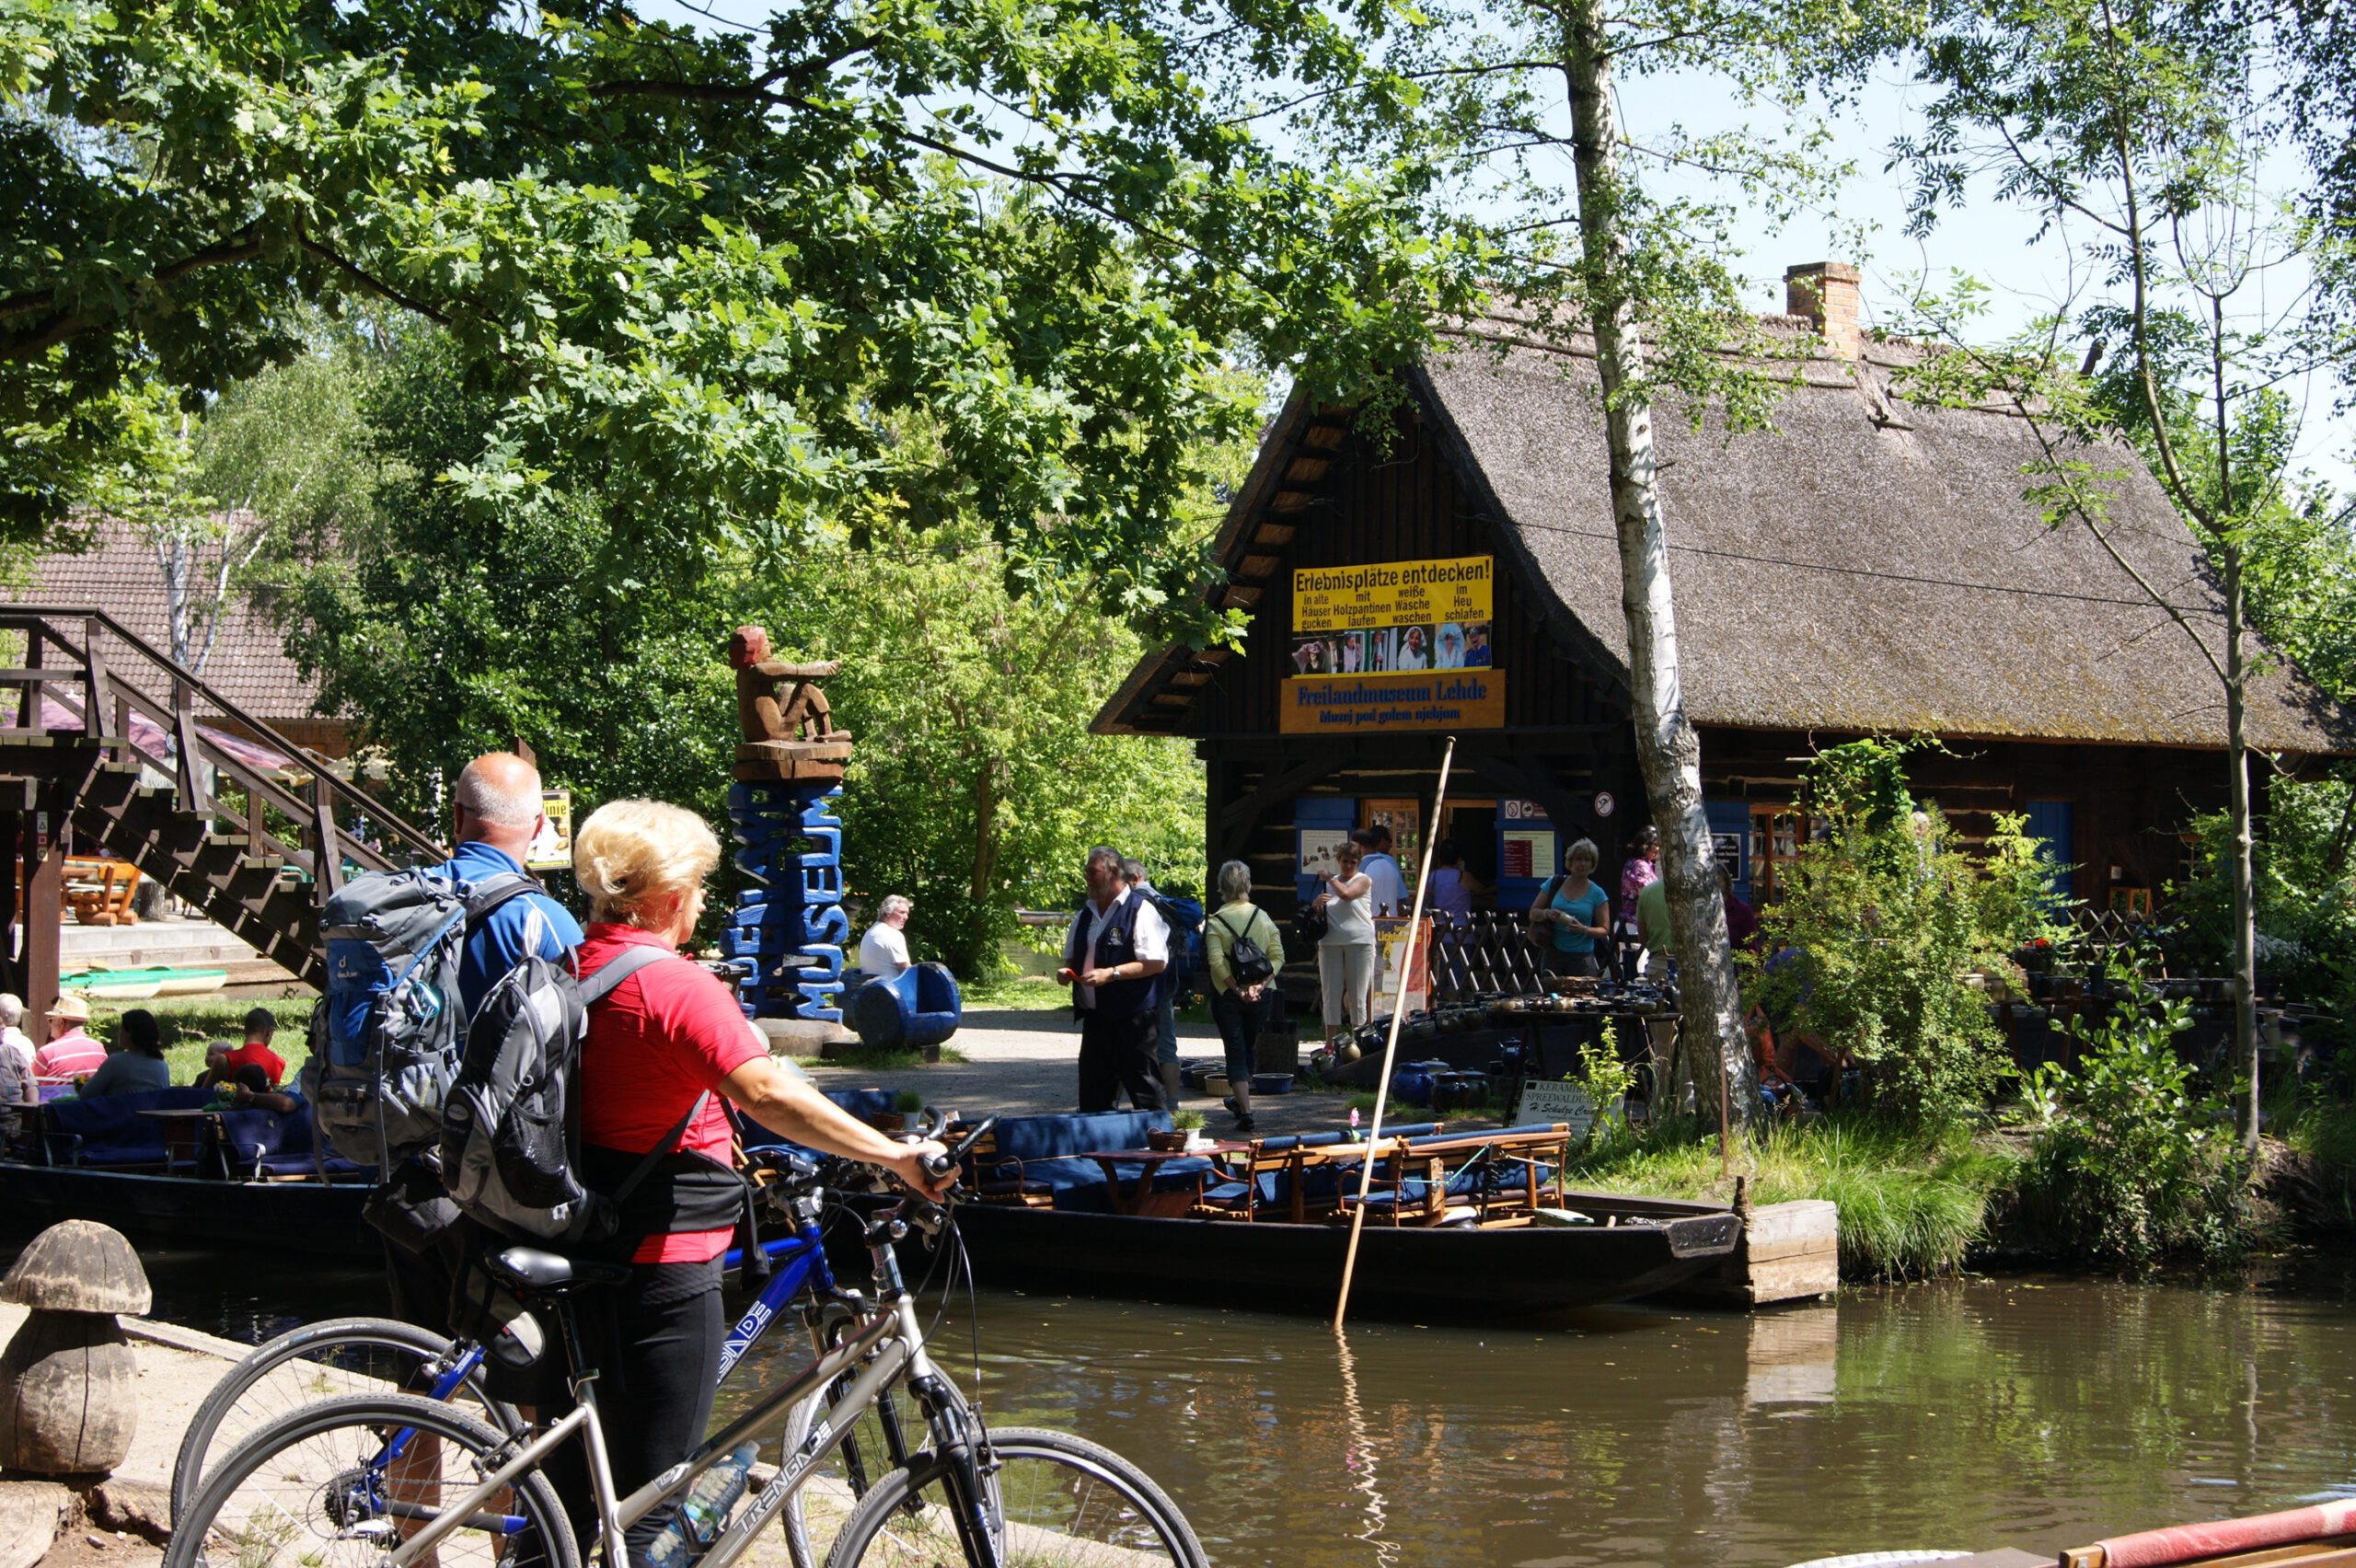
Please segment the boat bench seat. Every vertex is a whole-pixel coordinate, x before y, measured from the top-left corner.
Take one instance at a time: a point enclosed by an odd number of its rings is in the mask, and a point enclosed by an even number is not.
[[[1167,1111],[1076,1113],[1000,1119],[982,1147],[968,1157],[975,1190],[995,1196],[1045,1189],[1055,1208],[1110,1214],[1114,1207],[1103,1167],[1085,1156],[1091,1151],[1142,1147],[1148,1133],[1169,1130],[1173,1124]],[[1151,1183],[1155,1193],[1192,1188],[1211,1165],[1207,1159],[1193,1158],[1158,1162]],[[1115,1166],[1124,1183],[1136,1182],[1143,1165]]]
[[[727,1107],[728,1114],[747,1154],[765,1149],[782,1149],[803,1154],[814,1160],[826,1158],[823,1152],[789,1140],[745,1116],[732,1105]],[[830,1089],[822,1090],[825,1097],[860,1121],[869,1121],[875,1115],[894,1112],[897,1097],[891,1091],[878,1088],[854,1090]]]
[[[230,1175],[242,1181],[289,1177],[359,1175],[364,1169],[330,1152],[322,1165],[315,1142],[311,1117],[306,1107],[284,1113],[253,1108],[223,1112],[221,1118],[221,1149]]]
[[[57,1099],[44,1103],[43,1135],[52,1164],[113,1169],[146,1168],[160,1170],[167,1168],[165,1123],[139,1114],[142,1111],[163,1109],[199,1109],[213,1103],[213,1090],[185,1087],[91,1099]]]
[[[1294,1156],[1350,1145],[1350,1134],[1342,1131],[1325,1133],[1279,1136],[1259,1141],[1253,1159],[1250,1191],[1254,1207],[1290,1207],[1293,1198]],[[1299,1180],[1303,1205],[1332,1205],[1343,1190],[1345,1177],[1350,1187],[1357,1182],[1356,1164],[1344,1165],[1322,1161],[1302,1164]],[[1240,1213],[1248,1188],[1243,1181],[1225,1181],[1205,1190],[1204,1202],[1214,1207]],[[1387,1128],[1385,1136],[1412,1137],[1442,1132],[1445,1123],[1419,1123]]]

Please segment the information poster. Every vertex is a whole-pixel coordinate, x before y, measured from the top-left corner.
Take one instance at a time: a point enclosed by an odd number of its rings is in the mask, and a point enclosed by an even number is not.
[[[1552,876],[1556,870],[1555,834],[1550,829],[1509,829],[1502,832],[1499,868],[1500,878],[1542,879]]]
[[[528,870],[570,870],[572,866],[572,805],[569,789],[543,790],[542,809],[545,820],[538,833],[527,848],[525,862]]]
[[[1296,570],[1293,576],[1290,663],[1279,726],[1285,733],[1497,728],[1504,724],[1504,687],[1491,643],[1495,558],[1486,556]]]
[[[1390,1013],[1392,998],[1399,995],[1399,965],[1404,951],[1411,921],[1404,918],[1377,917],[1374,921],[1381,966],[1375,1008],[1377,1017]],[[1427,1007],[1427,960],[1431,922],[1426,918],[1415,944],[1412,966],[1408,974],[1405,995],[1401,1006],[1410,1015]]]
[[[1339,874],[1339,847],[1349,838],[1345,829],[1304,828],[1299,830],[1299,876],[1329,878]]]

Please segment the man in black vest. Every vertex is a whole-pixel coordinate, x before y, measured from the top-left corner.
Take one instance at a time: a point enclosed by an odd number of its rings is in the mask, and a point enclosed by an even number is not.
[[[1079,1068],[1079,1110],[1083,1113],[1111,1111],[1124,1088],[1138,1110],[1161,1110],[1164,1097],[1156,1074],[1155,1049],[1169,940],[1167,924],[1147,896],[1124,885],[1119,851],[1101,845],[1089,852],[1085,871],[1089,897],[1069,927],[1058,980],[1073,987],[1075,1011],[1082,1025]]]

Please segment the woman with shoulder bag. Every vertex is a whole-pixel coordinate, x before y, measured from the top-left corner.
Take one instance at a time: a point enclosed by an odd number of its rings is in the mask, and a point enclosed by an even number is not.
[[[1270,1016],[1281,1009],[1281,995],[1274,984],[1283,959],[1282,940],[1273,918],[1251,902],[1251,872],[1246,863],[1232,859],[1220,867],[1216,884],[1222,904],[1205,922],[1206,962],[1212,984],[1211,1015],[1221,1035],[1232,1095],[1226,1102],[1236,1117],[1235,1131],[1249,1134],[1254,1127],[1249,1097],[1257,1036],[1266,1029]]]
[[[936,1196],[948,1185],[922,1170],[921,1158],[944,1152],[939,1143],[899,1144],[855,1119],[820,1093],[792,1064],[776,1060],[720,979],[675,951],[691,939],[704,905],[703,882],[719,860],[719,841],[699,815],[659,801],[611,801],[589,816],[575,836],[572,864],[593,915],[576,958],[583,979],[640,949],[656,950],[589,1009],[578,1075],[582,1175],[592,1191],[616,1193],[650,1153],[664,1157],[619,1205],[630,1281],[579,1298],[585,1358],[600,1374],[596,1386],[617,1494],[625,1495],[687,1456],[701,1440],[710,1413],[722,1338],[721,1265],[742,1205],[723,1097],[754,1121],[802,1145],[884,1168],[913,1188]],[[546,1466],[578,1528],[595,1514],[579,1446],[567,1444]],[[629,1559],[639,1562],[671,1513],[660,1508],[629,1530]],[[550,1389],[543,1404],[569,1409],[570,1393]]]
[[[1354,840],[1346,840],[1337,847],[1338,873],[1324,880],[1324,888],[1312,902],[1311,908],[1324,917],[1327,928],[1318,945],[1324,1038],[1329,1044],[1345,1025],[1354,1027],[1368,1022],[1378,966],[1376,939],[1371,917],[1373,881],[1358,870],[1364,847]]]
[[[1594,842],[1581,837],[1565,850],[1563,873],[1543,885],[1530,912],[1534,936],[1551,927],[1554,971],[1569,975],[1600,976],[1602,972],[1598,943],[1610,940],[1610,894],[1590,879],[1600,859]]]

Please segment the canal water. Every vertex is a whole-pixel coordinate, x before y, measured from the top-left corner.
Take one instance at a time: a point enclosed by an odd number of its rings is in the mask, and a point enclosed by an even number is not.
[[[1341,1340],[1305,1318],[983,1291],[971,1316],[962,1292],[944,1309],[933,1347],[953,1373],[999,1422],[1059,1426],[1108,1444],[1142,1464],[1183,1504],[1220,1568],[1490,1564],[1501,1568],[1779,1566],[1851,1551],[2015,1547],[2044,1554],[2128,1529],[2268,1510],[2320,1493],[2356,1493],[2356,1314],[2347,1281],[2229,1291],[2002,1276],[1952,1285],[1847,1292],[1835,1303],[1754,1316],[1627,1307],[1589,1311],[1536,1330],[1364,1322]],[[251,1340],[306,1317],[382,1308],[367,1273],[322,1274],[192,1256],[156,1260],[158,1315]],[[783,1334],[750,1358],[736,1378],[789,1374],[801,1358]]]

